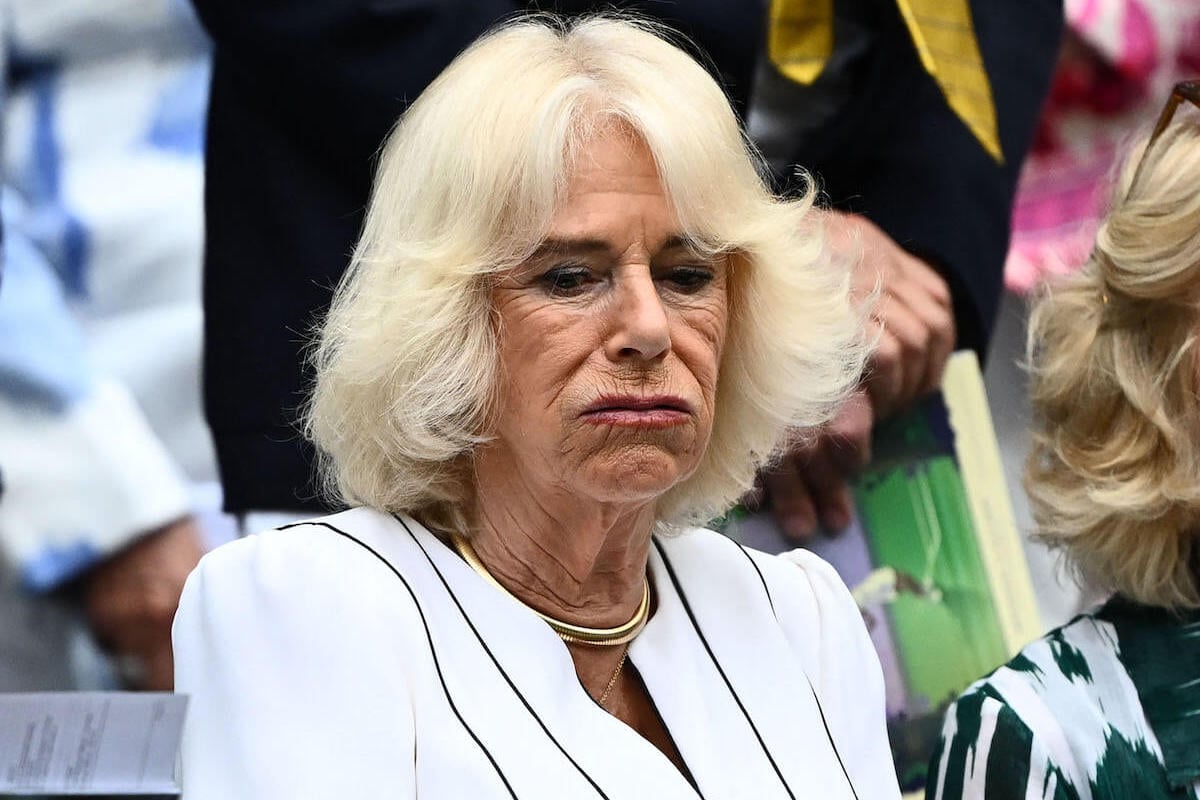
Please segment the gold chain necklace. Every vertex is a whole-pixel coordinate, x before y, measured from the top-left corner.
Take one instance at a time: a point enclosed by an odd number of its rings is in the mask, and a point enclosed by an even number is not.
[[[597,702],[603,708],[607,711],[606,703],[617,681],[628,658],[629,650],[628,646],[626,646],[616,668],[613,673],[606,687]]]
[[[618,646],[632,641],[641,631],[648,621],[650,596],[648,579],[644,578],[642,600],[631,619],[622,625],[611,628],[596,628],[576,625],[562,621],[543,613],[523,602],[497,581],[482,563],[468,540],[455,532],[450,539],[456,551],[477,573],[500,591],[530,609],[549,625],[564,642],[600,646]]]

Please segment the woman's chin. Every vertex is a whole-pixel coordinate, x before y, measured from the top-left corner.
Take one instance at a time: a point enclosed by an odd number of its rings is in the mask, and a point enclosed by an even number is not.
[[[626,452],[604,460],[582,471],[581,480],[577,487],[583,494],[604,502],[641,502],[654,500],[665,494],[682,480],[695,468],[690,464],[684,470],[677,457],[654,448],[639,449],[632,452]]]

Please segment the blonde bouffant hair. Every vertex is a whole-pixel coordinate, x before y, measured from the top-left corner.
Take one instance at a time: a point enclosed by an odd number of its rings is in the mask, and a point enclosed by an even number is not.
[[[438,531],[467,530],[472,488],[471,453],[489,438],[500,378],[491,291],[497,276],[530,258],[562,203],[571,167],[597,135],[615,123],[633,131],[647,143],[684,232],[708,254],[730,253],[729,326],[722,356],[712,437],[696,471],[670,491],[656,506],[661,523],[695,523],[722,513],[751,485],[756,468],[773,455],[791,426],[811,427],[825,422],[858,379],[867,353],[860,312],[850,303],[848,272],[826,258],[809,196],[785,202],[770,193],[761,160],[745,138],[724,94],[707,72],[652,23],[604,14],[569,21],[543,14],[516,18],[485,35],[460,55],[407,110],[384,146],[363,231],[314,348],[315,385],[306,413],[306,433],[318,448],[327,489],[341,502],[412,514]]]
[[[1110,210],[1097,233],[1094,251],[1081,271],[1048,287],[1033,307],[1029,335],[1035,431],[1024,480],[1042,540],[1064,547],[1068,560],[1084,582],[1145,604],[1174,609],[1200,608],[1200,583],[1196,578],[1200,527],[1200,405],[1197,400],[1197,327],[1200,322],[1200,125],[1191,119],[1172,123],[1147,152],[1145,140],[1132,151],[1115,186]]]

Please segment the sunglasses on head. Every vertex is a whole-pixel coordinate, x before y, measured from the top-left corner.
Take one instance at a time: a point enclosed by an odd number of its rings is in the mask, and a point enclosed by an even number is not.
[[[1178,83],[1174,86],[1170,95],[1160,114],[1140,159],[1132,180],[1130,184],[1130,192],[1136,184],[1147,161],[1147,156],[1157,140],[1172,121],[1179,106],[1186,101],[1200,109],[1200,80],[1192,80]]]

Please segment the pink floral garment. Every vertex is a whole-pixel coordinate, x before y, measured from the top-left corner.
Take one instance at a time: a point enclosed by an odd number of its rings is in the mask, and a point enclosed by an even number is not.
[[[1105,201],[1105,189],[1114,165],[1132,133],[1149,125],[1174,81],[1200,75],[1200,0],[1065,0],[1068,32],[1033,152],[1024,167],[1015,206],[1013,240],[1006,265],[1006,287],[1025,294],[1047,276],[1072,271],[1086,260]]]

